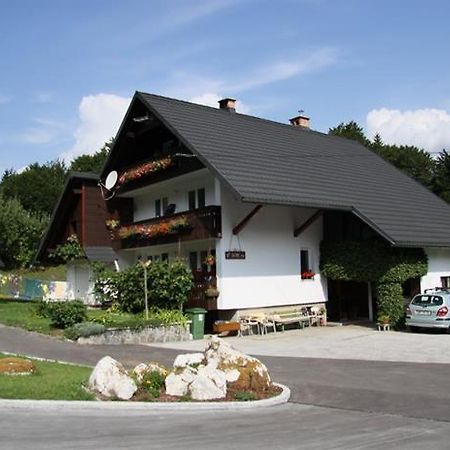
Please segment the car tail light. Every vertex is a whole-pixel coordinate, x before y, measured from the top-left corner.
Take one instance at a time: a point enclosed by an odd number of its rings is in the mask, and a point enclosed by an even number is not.
[[[449,311],[447,307],[445,306],[442,307],[438,310],[436,315],[438,316],[436,317],[442,317],[447,315]]]
[[[411,314],[411,310],[409,306],[406,308],[406,315],[411,316],[412,312]]]

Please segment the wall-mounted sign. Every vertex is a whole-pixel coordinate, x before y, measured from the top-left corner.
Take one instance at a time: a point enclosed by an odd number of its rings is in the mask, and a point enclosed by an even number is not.
[[[225,254],[225,259],[229,259],[240,260],[246,259],[246,255],[245,251],[239,250],[233,250],[229,251],[226,251]]]

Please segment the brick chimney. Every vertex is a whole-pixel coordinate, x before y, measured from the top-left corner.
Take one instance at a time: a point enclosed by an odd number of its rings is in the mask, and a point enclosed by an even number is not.
[[[298,127],[304,128],[305,129],[309,129],[310,127],[310,118],[301,114],[300,115],[292,118],[290,120],[291,125]]]
[[[231,98],[225,98],[218,101],[220,110],[221,109],[226,110],[230,112],[235,112],[235,110],[236,100]]]

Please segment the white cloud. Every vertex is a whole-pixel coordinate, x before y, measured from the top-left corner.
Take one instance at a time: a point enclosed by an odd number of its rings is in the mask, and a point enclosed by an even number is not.
[[[62,154],[61,158],[68,162],[82,154],[92,154],[99,150],[105,142],[115,135],[125,114],[131,99],[111,94],[99,93],[99,94],[83,97],[79,106],[79,113],[80,123],[74,134],[75,139],[75,143],[72,148]]]
[[[337,59],[337,50],[327,47],[316,50],[305,56],[296,58],[295,60],[275,61],[270,64],[256,68],[253,72],[246,74],[245,79],[238,80],[229,84],[229,89],[235,92],[244,91],[255,88],[278,82],[317,71],[336,63]]]
[[[450,149],[450,113],[444,110],[431,108],[403,111],[384,108],[371,110],[367,115],[366,122],[368,132],[370,136],[379,133],[385,143],[389,144],[410,145],[415,145],[431,152],[436,152],[440,151],[444,148]]]
[[[221,96],[217,93],[208,92],[191,98],[190,97],[189,101],[195,103],[207,106],[218,108],[218,101],[225,97]],[[236,111],[244,114],[248,114],[251,108],[245,103],[239,100],[236,104]]]

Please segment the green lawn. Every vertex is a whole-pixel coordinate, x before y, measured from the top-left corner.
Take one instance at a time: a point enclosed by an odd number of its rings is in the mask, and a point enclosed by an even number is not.
[[[38,316],[35,311],[36,306],[36,302],[30,301],[24,301],[0,299],[0,323],[12,326],[20,327],[30,331],[35,331],[47,334],[56,335],[62,335],[62,331],[52,328],[50,324],[50,319]]]
[[[82,384],[86,383],[92,370],[91,368],[57,363],[53,362],[34,361],[38,371],[34,374],[25,376],[12,376],[0,374],[0,398],[9,399],[32,399],[39,400],[43,399],[56,400],[93,400],[94,396],[88,393],[82,388]],[[6,357],[7,355],[0,354],[0,358]]]

